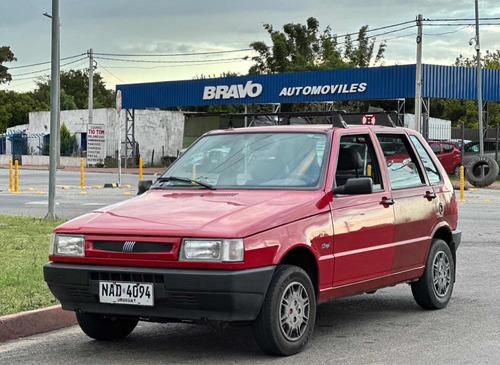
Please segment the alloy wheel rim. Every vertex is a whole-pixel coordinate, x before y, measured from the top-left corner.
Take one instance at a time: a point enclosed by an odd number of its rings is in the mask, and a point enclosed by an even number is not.
[[[451,283],[451,264],[449,258],[443,251],[439,251],[435,256],[433,262],[433,287],[435,294],[439,297],[444,297],[448,293]]]
[[[298,341],[305,333],[309,323],[310,307],[310,302],[308,293],[305,287],[300,282],[292,282],[285,289],[281,298],[280,305],[280,328],[281,332],[286,339],[290,341]]]

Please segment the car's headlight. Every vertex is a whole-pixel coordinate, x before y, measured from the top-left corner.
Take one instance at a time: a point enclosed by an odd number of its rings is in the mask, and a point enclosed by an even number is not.
[[[182,243],[179,259],[185,261],[204,261],[227,262],[239,262],[243,261],[244,253],[243,239],[184,239]]]
[[[49,253],[52,255],[77,256],[84,256],[84,251],[85,237],[82,235],[78,235],[52,234],[51,239]]]

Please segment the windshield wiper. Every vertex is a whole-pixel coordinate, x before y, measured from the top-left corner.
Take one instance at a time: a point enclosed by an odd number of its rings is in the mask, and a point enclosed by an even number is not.
[[[195,180],[190,179],[188,178],[172,176],[167,176],[169,177],[161,177],[157,179],[157,182],[175,181],[184,182],[189,184],[193,184],[193,183],[212,190],[216,190],[216,188],[210,184]]]

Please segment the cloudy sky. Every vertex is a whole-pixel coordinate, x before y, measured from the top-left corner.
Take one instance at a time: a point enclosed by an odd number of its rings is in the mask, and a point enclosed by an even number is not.
[[[430,20],[424,24],[423,63],[452,65],[459,54],[470,57],[476,53],[468,41],[474,36],[475,28],[469,25],[473,21],[443,22],[438,19],[474,19],[474,0],[307,0],[254,0],[250,1],[232,0],[133,0],[60,0],[61,31],[61,57],[70,59],[61,62],[62,70],[88,68],[87,50],[92,48],[96,54],[97,70],[103,76],[108,88],[114,88],[118,84],[192,79],[198,75],[219,75],[226,70],[246,74],[252,64],[251,60],[243,61],[242,57],[255,55],[250,51],[190,55],[188,54],[248,49],[251,41],[271,42],[262,24],[268,23],[280,30],[285,23],[305,23],[310,16],[319,19],[321,31],[329,24],[333,33],[339,35],[356,32],[365,24],[371,29],[412,21],[419,14]],[[34,88],[34,79],[50,72],[50,63],[29,67],[24,66],[51,61],[51,20],[41,14],[51,13],[52,0],[1,0],[0,46],[10,46],[18,61],[7,64],[14,79],[10,85],[1,85],[0,90],[28,91]],[[387,40],[385,65],[415,63],[416,47],[415,43],[416,27],[408,24],[371,32],[380,41]],[[480,27],[481,51],[500,49],[500,19],[483,22],[489,24]],[[500,18],[500,0],[479,0],[479,17]],[[127,54],[136,56],[122,57],[101,54]],[[151,57],[156,54],[173,56]],[[143,61],[162,61],[157,63]]]

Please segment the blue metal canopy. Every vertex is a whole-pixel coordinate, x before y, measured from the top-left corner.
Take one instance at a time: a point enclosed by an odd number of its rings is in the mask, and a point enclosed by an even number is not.
[[[310,102],[345,100],[359,100],[405,98],[415,97],[415,85],[416,65],[399,65],[382,67],[331,70],[218,78],[194,80],[117,85],[116,89],[122,92],[122,108],[127,109],[136,109],[156,107],[197,106],[209,105]],[[422,97],[441,98],[477,99],[476,80],[476,68],[433,65],[422,65]],[[482,69],[482,98],[486,101],[500,101],[500,70]]]

